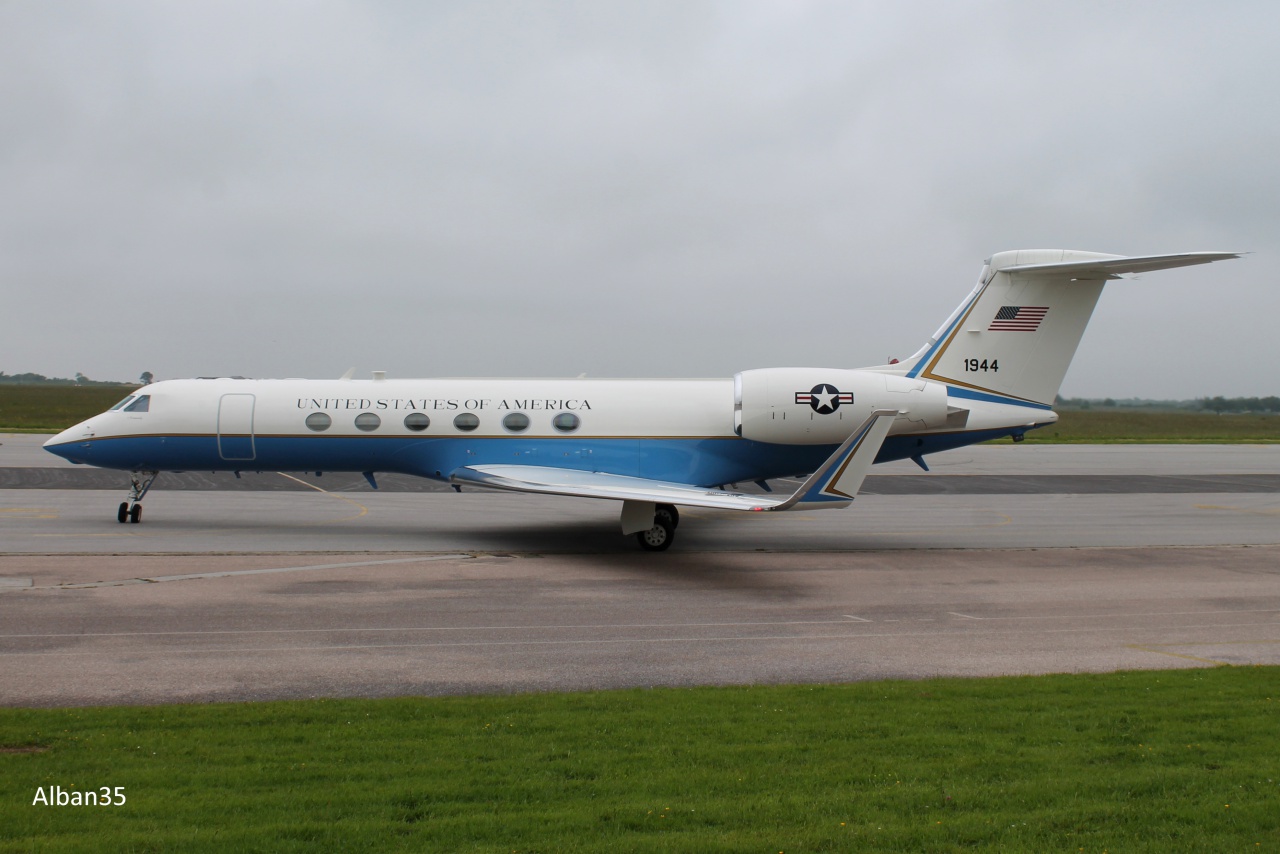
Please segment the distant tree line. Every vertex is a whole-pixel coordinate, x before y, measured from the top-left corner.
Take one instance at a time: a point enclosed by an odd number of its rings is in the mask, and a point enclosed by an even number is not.
[[[1195,400],[1198,409],[1220,413],[1228,412],[1232,413],[1253,412],[1280,413],[1280,397],[1276,396],[1241,398],[1225,398],[1220,396]]]
[[[52,378],[36,373],[25,373],[9,375],[0,370],[0,384],[62,385],[67,386],[115,386],[124,384],[117,381],[95,381],[78,372],[73,379],[61,378]]]
[[[1122,399],[1104,398],[1100,399],[1084,398],[1056,398],[1055,408],[1089,410],[1102,408],[1135,409],[1166,411],[1213,412],[1218,414],[1227,413],[1261,413],[1280,414],[1280,396],[1256,397],[1232,397],[1215,396],[1190,400],[1152,400],[1136,398]]]

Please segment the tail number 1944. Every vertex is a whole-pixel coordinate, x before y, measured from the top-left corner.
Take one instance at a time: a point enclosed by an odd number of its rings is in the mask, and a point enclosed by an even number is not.
[[[999,372],[998,360],[993,360],[970,358],[964,359],[964,368],[966,372]]]

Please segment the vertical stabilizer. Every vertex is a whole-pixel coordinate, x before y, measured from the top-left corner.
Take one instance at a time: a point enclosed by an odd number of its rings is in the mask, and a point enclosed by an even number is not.
[[[1053,402],[1106,281],[1127,274],[1198,264],[1238,257],[1236,253],[1208,252],[1132,257],[1068,250],[1020,250],[998,253],[988,261],[978,287],[953,314],[910,369],[908,375],[943,382],[956,391],[964,390],[1048,406]]]

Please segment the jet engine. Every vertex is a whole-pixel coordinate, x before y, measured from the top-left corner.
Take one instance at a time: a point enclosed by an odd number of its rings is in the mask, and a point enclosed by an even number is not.
[[[744,438],[767,443],[788,444],[839,444],[876,409],[895,409],[900,413],[889,432],[893,435],[946,426],[948,422],[948,404],[946,386],[938,383],[874,371],[809,368],[774,368],[743,371],[735,375],[735,431]]]

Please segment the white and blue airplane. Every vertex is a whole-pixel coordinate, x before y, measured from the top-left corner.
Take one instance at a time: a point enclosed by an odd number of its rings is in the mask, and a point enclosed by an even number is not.
[[[369,380],[334,380],[213,378],[163,381],[144,386],[110,409],[52,437],[43,447],[72,462],[132,472],[129,498],[117,508],[118,522],[140,522],[142,500],[160,471],[238,471],[361,472],[376,489],[375,473],[409,474],[465,486],[619,501],[623,535],[635,534],[644,550],[668,549],[679,521],[678,506],[760,511],[842,508],[852,503],[872,463],[911,458],[923,468],[928,454],[1007,436],[1020,442],[1026,432],[1058,420],[1051,406],[1106,281],[1134,274],[1240,257],[1239,253],[1207,252],[1131,257],[1067,250],[1022,250],[997,253],[986,262],[976,286],[919,351],[904,361],[860,369],[787,367],[745,370],[726,379],[388,379],[379,371]],[[740,493],[735,484],[801,476],[801,486],[790,496]]]

